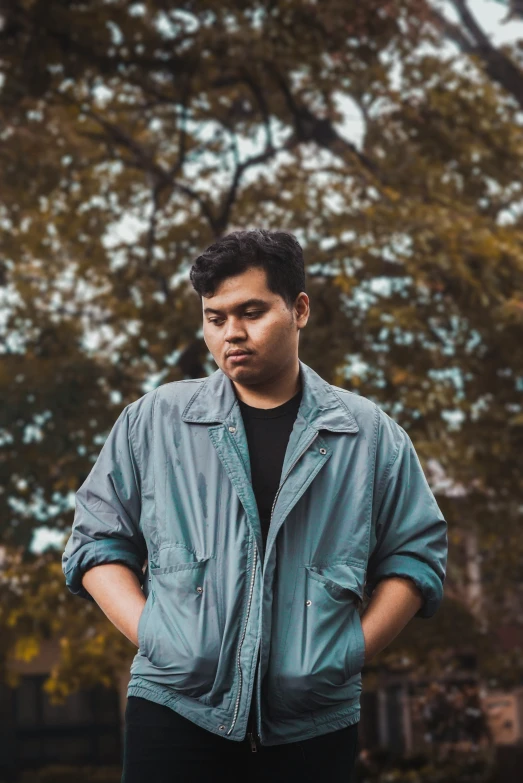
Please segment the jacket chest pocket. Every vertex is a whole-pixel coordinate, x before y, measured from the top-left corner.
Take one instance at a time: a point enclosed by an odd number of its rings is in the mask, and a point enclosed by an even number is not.
[[[139,648],[153,666],[165,675],[165,681],[179,692],[195,697],[201,696],[212,689],[217,668],[221,645],[216,602],[216,582],[210,571],[215,561],[211,558],[203,558],[197,561],[176,563],[162,567],[150,567],[150,592],[139,620],[138,629]]]
[[[307,564],[300,569],[291,610],[285,645],[276,679],[276,688],[281,707],[286,712],[304,712],[345,702],[356,696],[360,688],[357,676],[363,667],[365,652],[365,646],[359,611],[363,594],[365,567],[361,561],[346,561],[326,564]]]

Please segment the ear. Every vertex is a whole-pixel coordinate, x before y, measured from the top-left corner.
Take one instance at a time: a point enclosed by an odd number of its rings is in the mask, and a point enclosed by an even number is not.
[[[306,325],[310,312],[309,300],[308,295],[304,292],[300,292],[295,301],[293,309],[293,313],[299,327],[302,328]]]

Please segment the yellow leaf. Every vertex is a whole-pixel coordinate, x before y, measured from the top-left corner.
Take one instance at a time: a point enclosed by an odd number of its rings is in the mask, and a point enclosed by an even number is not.
[[[32,636],[28,636],[17,639],[14,649],[14,659],[21,660],[28,662],[39,654],[40,650],[40,644],[36,637]]]

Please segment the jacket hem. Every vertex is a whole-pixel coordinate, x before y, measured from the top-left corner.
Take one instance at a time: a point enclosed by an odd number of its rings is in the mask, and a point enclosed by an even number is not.
[[[308,721],[293,731],[289,733],[289,723],[271,721],[271,725],[276,731],[265,731],[261,745],[268,746],[303,741],[344,728],[359,722],[361,709],[359,704],[326,715],[315,716],[310,715]],[[285,736],[278,732],[279,726],[281,731],[285,732]]]
[[[230,718],[224,711],[178,693],[174,693],[171,689],[161,686],[138,677],[130,679],[127,690],[127,696],[138,696],[168,707],[188,720],[212,733],[225,737],[224,731],[219,729],[219,725],[228,725]],[[225,738],[241,741],[244,737],[233,737],[229,736]],[[207,718],[211,714],[214,721],[210,722]]]
[[[129,682],[127,696],[138,696],[168,707],[197,725],[225,739],[240,742],[245,741],[246,733],[228,735],[218,728],[221,724],[226,726],[231,718],[221,711],[204,704],[194,699],[190,700],[181,694],[177,694],[164,687],[136,677]],[[270,721],[270,727],[263,730],[263,740],[258,740],[263,747],[302,741],[326,734],[353,725],[360,720],[360,702],[347,708],[314,716],[310,713],[301,717],[299,726],[297,719],[286,721]],[[207,718],[211,712],[214,720],[210,722]]]

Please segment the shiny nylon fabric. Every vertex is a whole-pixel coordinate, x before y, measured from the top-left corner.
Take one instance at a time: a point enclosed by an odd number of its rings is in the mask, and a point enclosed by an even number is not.
[[[359,610],[365,590],[369,596],[379,580],[391,575],[412,578],[425,600],[418,616],[432,617],[442,599],[447,553],[446,523],[428,485],[408,434],[370,400],[329,384],[301,360],[302,400],[286,451],[279,490],[275,498],[264,560],[260,559],[262,536],[251,480],[247,440],[232,381],[219,369],[207,378],[166,383],[125,407],[114,425],[91,472],[77,492],[74,525],[62,558],[67,587],[75,594],[93,601],[80,580],[89,567],[108,562],[123,562],[137,574],[147,600],[138,625],[139,647],[131,666],[128,693],[165,704],[202,727],[231,740],[244,740],[251,698],[255,693],[257,729],[262,744],[271,745],[302,740],[358,722],[364,647]],[[259,651],[261,672],[254,683],[255,663]]]

